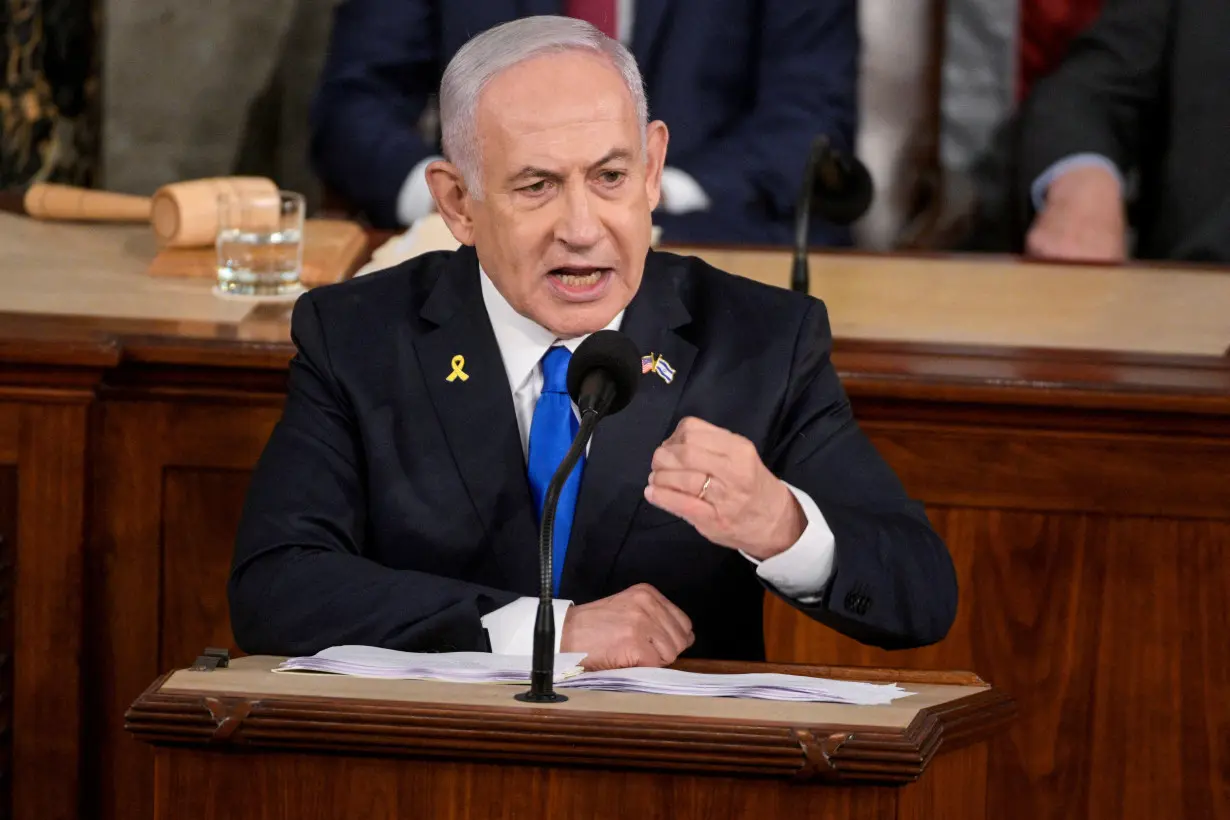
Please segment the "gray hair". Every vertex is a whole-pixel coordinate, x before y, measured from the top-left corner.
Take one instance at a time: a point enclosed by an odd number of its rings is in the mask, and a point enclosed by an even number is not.
[[[498,25],[468,41],[451,60],[442,77],[439,99],[443,152],[460,171],[472,196],[479,200],[482,196],[480,167],[481,163],[476,123],[478,100],[488,83],[502,72],[530,59],[546,54],[570,51],[590,51],[606,56],[622,77],[632,97],[640,126],[642,151],[645,145],[648,108],[642,77],[634,57],[625,46],[604,34],[588,22],[560,16],[533,16]]]

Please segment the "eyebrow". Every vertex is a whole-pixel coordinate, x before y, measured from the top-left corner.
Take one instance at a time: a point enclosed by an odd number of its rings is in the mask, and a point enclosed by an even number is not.
[[[543,179],[553,181],[562,181],[563,175],[557,172],[533,166],[526,166],[509,178],[510,184],[531,179]],[[628,161],[632,159],[632,152],[626,149],[614,149],[589,167],[590,171],[616,161]]]

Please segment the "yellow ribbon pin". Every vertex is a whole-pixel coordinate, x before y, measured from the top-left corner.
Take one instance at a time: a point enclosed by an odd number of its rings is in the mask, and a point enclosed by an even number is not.
[[[446,381],[451,383],[459,378],[463,382],[469,380],[469,375],[464,372],[465,358],[461,355],[455,355],[451,361],[452,373],[447,377]]]

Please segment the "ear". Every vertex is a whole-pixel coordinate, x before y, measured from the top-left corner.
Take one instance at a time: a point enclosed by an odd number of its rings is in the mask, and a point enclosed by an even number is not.
[[[457,167],[446,161],[435,161],[428,165],[425,172],[428,185],[438,211],[456,240],[463,245],[473,245],[474,227],[472,211],[472,201],[469,196],[463,176]]]
[[[661,198],[661,183],[669,139],[669,132],[665,123],[661,121],[653,121],[647,126],[646,139],[646,193],[651,211],[657,208]]]

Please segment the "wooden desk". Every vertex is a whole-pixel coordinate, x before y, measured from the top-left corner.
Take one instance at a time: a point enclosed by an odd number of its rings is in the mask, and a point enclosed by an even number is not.
[[[538,708],[512,700],[519,687],[289,675],[269,672],[278,659],[253,657],[211,672],[178,671],[154,683],[127,713],[128,729],[155,747],[156,820],[186,820],[243,817],[295,820],[414,817],[512,818],[526,816],[672,820],[781,817],[986,819],[987,738],[1012,714],[1011,700],[970,674],[872,670],[873,677],[897,680],[912,695],[883,707],[659,696],[570,690],[568,703]],[[793,673],[859,679],[860,670],[798,668]],[[761,664],[727,664],[727,671],[760,671]]]
[[[1006,820],[1230,817],[1225,740],[1230,731],[1230,655],[1223,646],[1230,613],[1230,379],[1230,303],[1225,272],[1025,266],[1002,261],[815,255],[812,262],[817,292],[827,300],[838,339],[833,356],[862,425],[949,542],[962,587],[959,618],[946,641],[924,650],[888,654],[846,641],[770,599],[765,610],[768,653],[772,660],[891,667],[974,669],[1018,700],[1021,717],[990,748],[988,797]],[[216,302],[205,283],[145,281],[138,238],[126,232],[36,225],[0,215],[0,247],[22,249],[0,257],[0,396],[0,533],[6,537],[15,594],[0,599],[0,644],[12,643],[12,744],[16,818],[77,817],[79,804],[109,820],[152,818],[153,755],[123,732],[123,711],[162,670],[187,663],[206,645],[231,645],[223,585],[248,475],[280,412],[288,358],[287,308]],[[789,266],[784,254],[705,252],[738,273],[781,283]]]

